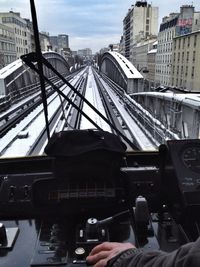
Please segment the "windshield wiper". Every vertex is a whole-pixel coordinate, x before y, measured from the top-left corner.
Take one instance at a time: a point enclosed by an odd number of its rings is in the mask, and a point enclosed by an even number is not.
[[[47,107],[47,103],[45,89],[45,81],[49,83],[53,88],[71,104],[96,127],[100,130],[104,130],[98,126],[92,119],[75,104],[55,85],[44,75],[43,70],[43,65],[44,65],[57,75],[66,85],[70,87],[70,89],[80,97],[82,101],[83,101],[98,115],[125,141],[135,150],[138,150],[138,147],[125,136],[120,130],[101,113],[71,84],[49,63],[47,59],[43,57],[40,46],[39,39],[39,34],[37,20],[36,12],[34,2],[34,0],[30,0],[31,4],[31,10],[33,23],[34,27],[33,26],[34,31],[36,48],[36,52],[34,54],[34,52],[21,56],[21,59],[33,70],[37,73],[39,74],[40,78],[42,94],[42,98],[45,112],[45,118],[48,132],[49,134],[48,116]],[[37,69],[34,63],[36,62],[38,63],[38,67]]]

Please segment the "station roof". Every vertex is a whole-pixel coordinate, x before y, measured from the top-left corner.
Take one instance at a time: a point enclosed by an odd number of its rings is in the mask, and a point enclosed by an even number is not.
[[[141,73],[137,70],[131,62],[122,55],[120,53],[112,51],[108,51],[110,52],[106,52],[112,55],[118,63],[123,70],[127,78],[131,79],[132,78],[143,79],[143,77]]]

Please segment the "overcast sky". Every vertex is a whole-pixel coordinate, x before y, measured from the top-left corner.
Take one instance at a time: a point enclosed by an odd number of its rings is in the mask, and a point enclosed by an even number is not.
[[[65,34],[69,34],[69,45],[72,50],[76,50],[90,47],[94,53],[98,51],[102,48],[106,47],[111,43],[118,43],[123,30],[123,20],[128,10],[136,1],[130,0],[35,0],[39,27],[39,31],[45,31],[50,33],[50,35]],[[159,6],[159,23],[161,18],[172,12],[179,12],[181,4],[193,4],[196,11],[200,11],[200,0],[189,1],[187,0],[169,0],[165,1],[161,0],[156,0],[148,2],[155,6]],[[29,0],[0,0],[0,12],[3,12],[12,10],[15,12],[20,12],[22,17],[26,17],[31,19]]]

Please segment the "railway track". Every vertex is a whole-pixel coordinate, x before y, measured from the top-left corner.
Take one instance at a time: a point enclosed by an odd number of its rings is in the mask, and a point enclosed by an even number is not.
[[[0,138],[4,136],[4,135],[24,118],[33,110],[39,105],[42,103],[41,93],[39,90],[38,92],[29,97],[25,100],[20,102],[13,107],[8,110],[7,111],[0,114]],[[63,82],[59,79],[54,77],[51,81],[60,88],[63,84]],[[46,85],[46,91],[47,97],[50,97],[54,92],[51,87],[52,86]],[[72,77],[71,75],[67,77],[68,80],[72,79],[73,75]],[[35,86],[38,87],[38,86],[39,85]]]
[[[97,72],[94,72],[95,78],[99,86],[100,90],[104,95],[104,99],[107,99],[104,104],[109,112],[111,119],[118,129],[128,138],[132,141],[139,150],[156,150],[157,146],[156,142],[147,136],[142,129],[141,129],[127,110],[126,106],[126,102],[124,100],[124,91],[119,86],[114,83],[112,83],[108,80],[103,79]],[[131,150],[130,144],[126,144],[128,148],[126,149]]]
[[[131,117],[136,124],[140,128],[156,147],[165,142],[166,139],[179,139],[179,137],[174,133],[165,127],[160,121],[155,118],[146,110],[138,103],[128,95],[124,93],[124,90],[118,85],[104,75],[102,75],[101,78],[107,84],[111,87],[113,91],[117,94],[124,106],[127,112]]]
[[[13,127],[1,138],[0,143],[0,152],[1,156],[7,156],[14,155],[15,151],[19,157],[19,150],[22,156],[27,155],[31,155],[35,154],[39,152],[42,154],[41,148],[47,138],[46,133],[44,118],[43,109],[43,105],[38,103],[37,107],[27,114],[25,116],[19,123],[15,123]],[[53,92],[47,99],[48,104],[49,118],[49,126],[52,134],[52,130],[56,128],[55,124],[61,124],[59,119],[64,117],[66,122],[66,114],[63,116],[63,109],[67,113],[65,109],[67,106],[67,102],[60,97],[57,93]],[[70,89],[65,84],[60,88],[62,92],[68,96],[73,98],[73,94]],[[81,79],[82,79],[82,74],[78,74],[71,81],[71,83],[78,87]],[[27,136],[23,137],[21,133],[27,133]],[[18,147],[21,142],[21,148]],[[70,113],[67,115],[70,116]],[[64,125],[67,123],[65,122]]]
[[[125,136],[124,142],[127,144],[128,150],[132,150],[131,142],[140,150],[155,150],[158,145],[152,136],[145,130],[141,127],[141,121],[133,112],[142,113],[137,104],[134,111],[131,111],[133,104],[130,98],[124,94],[124,92],[120,87],[101,76],[94,70],[87,67],[75,76],[70,82],[78,91],[82,95],[106,118],[106,120],[96,112],[74,92],[70,89],[73,89],[64,85],[60,89],[68,99],[68,100],[61,94],[60,96],[52,90],[48,98],[48,116],[50,135],[63,130],[78,129],[97,128],[93,125],[97,124],[101,129],[112,132],[121,136]],[[30,112],[24,112],[25,117],[17,123],[15,121],[15,127],[9,130],[0,140],[1,156],[15,156],[14,151],[17,151],[16,155],[26,155],[42,155],[47,142],[47,137],[42,104],[38,105],[34,103],[36,107]],[[83,116],[84,112],[91,120]],[[74,103],[78,107],[79,111],[74,107]],[[23,143],[23,149],[18,148]],[[25,133],[24,138],[21,133]]]

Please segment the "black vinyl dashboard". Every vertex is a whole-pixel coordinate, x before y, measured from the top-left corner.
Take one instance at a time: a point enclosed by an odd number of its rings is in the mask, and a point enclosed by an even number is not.
[[[76,174],[71,177],[66,173],[60,179],[55,172],[55,161],[60,159],[47,156],[38,157],[7,159],[0,159],[0,265],[7,267],[19,266],[23,267],[34,266],[87,266],[85,259],[92,247],[104,241],[131,242],[144,249],[162,249],[166,251],[171,251],[183,244],[194,240],[199,237],[200,209],[200,140],[180,140],[176,141],[168,141],[166,145],[162,145],[158,151],[150,152],[137,152],[127,153],[118,171],[114,176],[96,175],[94,170],[86,175],[77,169]],[[67,168],[67,162],[64,162],[63,168]],[[89,171],[93,166],[88,166]]]

